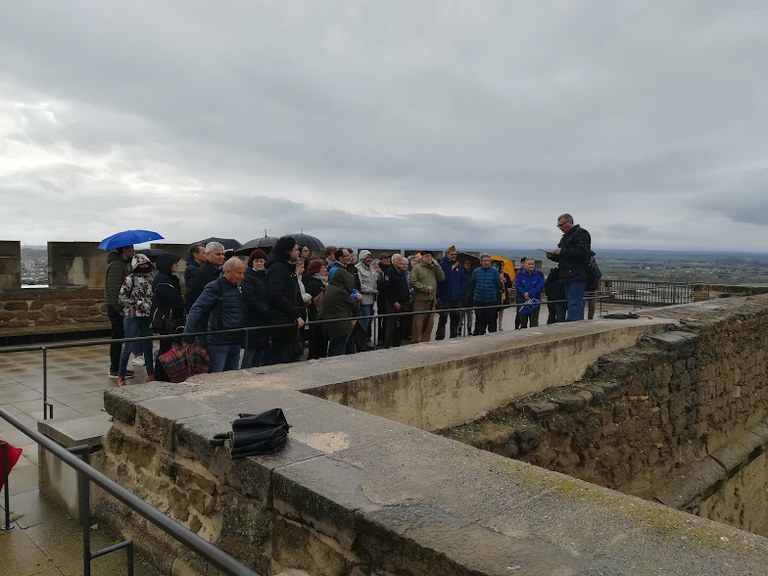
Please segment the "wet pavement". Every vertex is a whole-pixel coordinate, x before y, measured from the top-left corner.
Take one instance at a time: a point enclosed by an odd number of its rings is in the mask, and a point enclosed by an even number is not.
[[[11,530],[5,531],[4,500],[0,499],[0,576],[56,576],[83,575],[82,527],[60,508],[50,503],[38,490],[38,445],[5,420],[0,418],[0,438],[24,451],[10,475],[9,482]],[[108,378],[108,346],[102,346],[48,351],[48,401],[53,404],[54,419],[94,415],[103,411],[103,390],[114,386],[115,381]],[[0,353],[0,406],[33,429],[37,429],[37,421],[43,419],[43,361],[41,352]],[[128,573],[123,550],[92,561],[92,575],[120,576]],[[92,551],[118,541],[95,525],[91,527]],[[137,557],[135,575],[153,576],[159,573]],[[133,366],[136,376],[130,383],[145,383],[144,367]]]

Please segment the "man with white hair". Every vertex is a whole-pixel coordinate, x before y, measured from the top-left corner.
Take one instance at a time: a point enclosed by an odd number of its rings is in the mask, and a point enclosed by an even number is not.
[[[185,332],[194,332],[196,327],[200,326],[203,318],[207,318],[206,331],[219,331],[245,327],[242,305],[242,294],[239,288],[244,276],[246,265],[237,257],[231,257],[222,266],[223,275],[208,283],[189,312]],[[243,338],[243,332],[225,332],[208,335],[207,349],[210,357],[210,372],[219,372],[238,369],[241,345]]]
[[[400,254],[395,252],[391,259],[392,264],[384,272],[384,278],[380,284],[380,288],[384,299],[385,313],[390,314],[407,311],[410,296],[403,268],[408,261]],[[385,347],[389,348],[393,346],[397,347],[402,344],[403,334],[403,318],[395,316],[389,316],[386,321],[385,336]]]

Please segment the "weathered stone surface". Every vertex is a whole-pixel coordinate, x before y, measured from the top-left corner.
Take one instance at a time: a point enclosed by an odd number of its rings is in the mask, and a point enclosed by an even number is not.
[[[436,574],[541,574],[644,574],[659,573],[659,568],[676,575],[761,574],[768,563],[768,543],[760,537],[501,456],[312,396],[352,401],[385,403],[380,413],[398,413],[392,402],[416,402],[406,408],[436,411],[462,399],[461,385],[480,396],[494,378],[516,378],[508,366],[495,374],[476,370],[477,363],[502,362],[510,344],[520,358],[526,353],[518,347],[559,330],[572,334],[579,326],[556,326],[525,335],[505,334],[485,339],[487,349],[465,374],[459,367],[466,359],[450,363],[430,345],[373,353],[363,366],[346,359],[199,377],[182,386],[133,387],[109,392],[107,406],[123,415],[115,420],[99,467],[208,539],[244,557],[263,574],[294,568],[331,576],[424,576]],[[647,341],[642,349],[617,350],[585,364],[599,364],[599,379],[563,386],[564,403],[548,401],[548,389],[490,412],[489,443],[509,443],[532,458],[575,471],[594,481],[652,495],[654,484],[685,472],[711,442],[715,450],[740,436],[763,400],[765,356],[736,373],[722,359],[760,353],[768,303],[763,300],[762,312],[744,313],[733,323],[726,309],[704,310],[697,341],[678,348]],[[292,426],[289,443],[280,454],[231,461],[226,448],[209,445],[214,432],[226,431],[235,413],[282,406]],[[134,403],[153,413],[152,402],[173,390],[186,401],[202,404],[214,411],[175,419],[169,443],[163,434],[141,436],[139,417],[121,402]],[[730,496],[727,501],[707,501],[709,511],[722,514],[728,503],[745,503]],[[553,406],[536,418],[524,406],[546,401]],[[422,381],[421,376],[447,366],[449,375],[440,391],[437,373]],[[705,410],[701,394],[691,388],[696,380],[710,386]],[[144,541],[163,542],[153,529],[145,529]],[[388,377],[383,367],[396,365],[406,373]],[[115,520],[142,529],[143,524],[116,514]],[[461,425],[464,431],[484,430],[475,421]],[[399,387],[405,377],[417,379],[409,391]],[[176,555],[194,568],[198,565],[179,551]],[[698,361],[688,363],[691,345]],[[683,377],[693,368],[698,379]],[[742,474],[756,474],[748,464]]]

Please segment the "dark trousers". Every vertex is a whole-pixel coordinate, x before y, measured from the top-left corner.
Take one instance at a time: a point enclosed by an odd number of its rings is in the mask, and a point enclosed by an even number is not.
[[[438,340],[444,339],[445,335],[445,330],[448,319],[450,316],[450,338],[456,338],[459,334],[459,327],[461,319],[461,312],[453,310],[461,307],[461,301],[457,301],[455,302],[441,302],[438,304],[439,314],[438,324],[435,338]]]
[[[403,336],[403,317],[397,316],[390,316],[386,318],[385,347],[398,347],[402,344]],[[388,314],[392,314],[397,312],[391,303],[387,302],[385,306],[386,312]],[[404,310],[402,306],[400,310]]]
[[[112,340],[124,338],[124,330],[123,317],[112,305],[107,305],[107,312],[111,327],[111,332],[110,336]],[[110,372],[118,373],[120,360],[122,349],[122,343],[117,342],[110,344]]]
[[[547,324],[551,324],[559,322],[564,322],[566,314],[566,304],[563,302],[556,303],[548,303],[548,315]]]
[[[530,327],[535,327],[539,326],[539,320],[540,308],[538,308],[534,311],[529,313],[519,313],[520,326],[518,327],[521,329],[526,329],[530,324]]]
[[[497,308],[477,308],[475,311],[475,326],[474,335],[480,335],[485,334],[486,330],[489,332],[497,332]],[[492,306],[496,305],[496,302],[475,302],[475,306],[479,307]]]

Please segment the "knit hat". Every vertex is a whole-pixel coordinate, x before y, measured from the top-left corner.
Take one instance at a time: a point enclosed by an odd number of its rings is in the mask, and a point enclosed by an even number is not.
[[[248,263],[249,266],[252,266],[254,260],[258,259],[265,260],[266,256],[265,252],[261,249],[257,248],[250,253]]]
[[[372,255],[370,251],[366,249],[362,249],[358,254],[358,260],[362,260]]]

